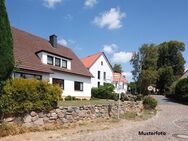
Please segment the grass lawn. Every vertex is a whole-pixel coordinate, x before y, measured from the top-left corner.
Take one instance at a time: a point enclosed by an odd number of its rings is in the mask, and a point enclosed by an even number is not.
[[[102,99],[98,99],[96,100],[81,100],[83,101],[79,100],[65,101],[60,101],[58,104],[58,106],[66,106],[64,107],[69,106],[77,106],[92,105],[101,105],[106,104],[104,105],[108,104],[112,104],[117,103],[117,101]]]

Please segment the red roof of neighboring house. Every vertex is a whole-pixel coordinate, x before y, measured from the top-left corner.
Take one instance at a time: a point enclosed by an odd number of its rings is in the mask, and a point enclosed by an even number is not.
[[[98,53],[91,55],[90,55],[86,57],[81,59],[82,63],[84,64],[86,68],[90,68],[97,60],[102,54],[106,59],[111,69],[112,69],[112,67],[109,61],[104,52],[98,52]]]
[[[103,53],[104,52],[98,52],[98,53],[91,55],[81,59],[82,63],[84,64],[86,68],[90,68],[96,61]]]
[[[33,71],[47,73],[54,73],[54,71],[58,71],[68,73],[85,76],[88,77],[92,77],[92,75],[85,67],[80,60],[74,53],[70,48],[64,47],[58,44],[56,48],[52,47],[48,40],[43,39],[39,37],[12,27],[13,41],[14,55],[17,67],[24,70],[28,70]],[[58,67],[45,64],[42,63],[40,59],[37,55],[37,53],[42,51],[47,52],[59,56],[71,59],[71,70],[65,69]]]
[[[125,77],[125,76],[119,73],[113,73],[113,81],[116,82],[121,82],[128,83],[128,81]]]

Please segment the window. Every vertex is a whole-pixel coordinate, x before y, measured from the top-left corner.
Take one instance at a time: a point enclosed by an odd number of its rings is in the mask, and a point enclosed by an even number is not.
[[[101,61],[101,66],[103,66],[103,61]]]
[[[98,89],[100,86],[100,82],[98,82]]]
[[[77,91],[83,91],[83,82],[81,82],[75,81],[74,84],[74,89]]]
[[[25,73],[19,72],[15,72],[14,75],[15,78],[19,78],[32,79],[42,80],[42,76],[41,75],[33,74]]]
[[[61,60],[59,58],[55,58],[55,66],[60,67],[61,65]]]
[[[104,72],[103,77],[104,80],[106,80],[106,72]]]
[[[64,89],[64,81],[65,80],[61,79],[52,78],[52,83],[59,86],[63,89]]]
[[[100,79],[100,71],[98,71],[98,79]]]
[[[63,68],[67,68],[67,61],[66,60],[62,60],[62,66]]]
[[[53,65],[53,56],[49,56],[48,54],[47,59],[47,64],[52,65]]]

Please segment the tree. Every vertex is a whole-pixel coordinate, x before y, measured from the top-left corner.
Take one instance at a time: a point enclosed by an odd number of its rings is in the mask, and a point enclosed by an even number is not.
[[[159,45],[159,51],[158,49],[159,58],[157,62],[158,69],[159,68],[166,66],[171,66],[173,70],[173,74],[178,78],[182,76],[184,72],[184,67],[185,61],[183,57],[182,53],[185,49],[185,44],[183,42],[173,41],[168,41],[170,42],[165,42]]]
[[[11,76],[12,70],[13,72],[14,65],[13,48],[13,41],[12,37],[11,30],[8,17],[6,10],[5,4],[5,0],[1,0],[0,3],[0,90],[1,88],[1,83]]]
[[[170,87],[175,80],[175,77],[173,73],[173,68],[170,66],[165,66],[167,67],[163,67],[159,68],[158,72],[159,78],[157,82],[157,86],[159,89],[161,94],[166,94],[166,92],[170,91]]]
[[[153,85],[151,86],[156,86],[156,83],[158,78],[158,74],[156,70],[152,70],[148,69],[149,70],[142,70],[142,71],[139,77],[138,83],[140,90],[143,95],[147,95],[149,94],[148,87],[148,86]]]
[[[122,73],[122,68],[121,64],[114,64],[113,69],[114,72],[118,73]]]
[[[170,91],[170,87],[172,84],[174,80],[178,79],[183,75],[184,69],[185,60],[184,59],[182,53],[185,49],[185,45],[183,42],[175,41],[170,41],[168,42],[164,42],[159,45],[158,54],[158,59],[157,64],[159,76],[160,76],[158,80],[157,86],[160,90],[160,93],[163,94]]]
[[[130,61],[131,65],[132,63],[133,69],[131,72],[133,76],[133,79],[136,83],[138,80],[139,76],[141,67],[140,64],[140,58],[139,51],[138,53],[134,53],[131,60]]]

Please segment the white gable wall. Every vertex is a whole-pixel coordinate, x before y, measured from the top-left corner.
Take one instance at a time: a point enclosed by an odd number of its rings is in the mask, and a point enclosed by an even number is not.
[[[96,61],[90,68],[89,70],[94,77],[95,78],[91,78],[91,86],[94,87],[98,87],[98,83],[99,81],[101,86],[102,85],[105,83],[103,82],[110,83],[112,82],[112,78],[113,72],[108,62],[104,56],[105,55],[101,55]],[[100,79],[98,79],[98,71],[100,71]],[[104,72],[106,72],[106,80],[104,80]],[[103,62],[103,65],[101,65],[101,62]]]

